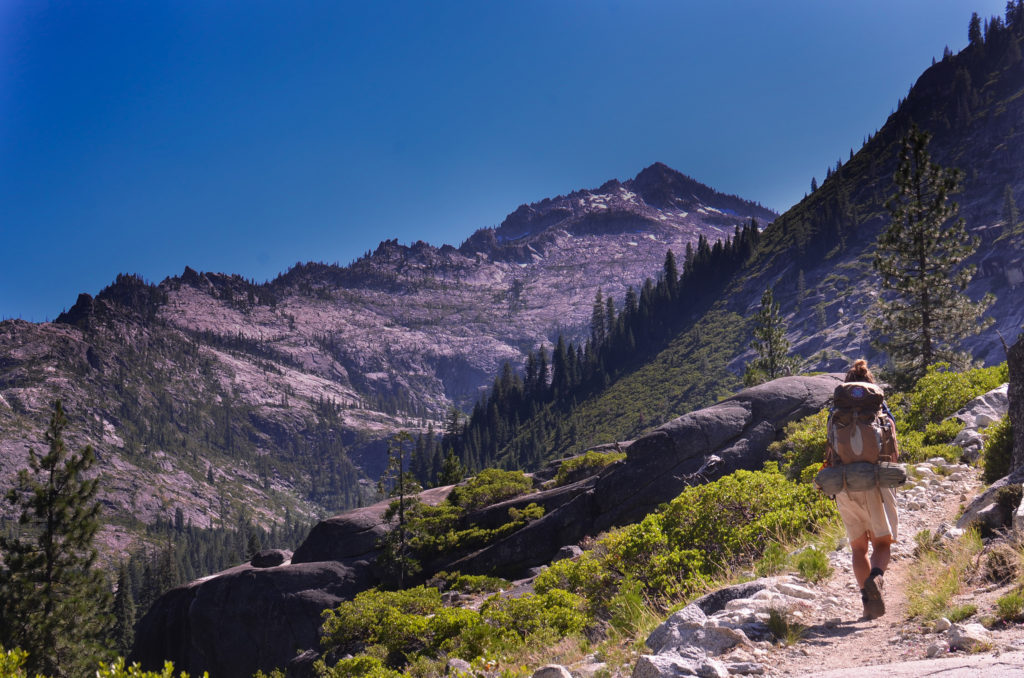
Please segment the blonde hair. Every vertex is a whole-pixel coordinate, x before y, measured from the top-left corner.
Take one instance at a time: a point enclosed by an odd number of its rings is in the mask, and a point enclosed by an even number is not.
[[[858,359],[854,363],[846,375],[845,380],[847,382],[857,381],[862,382],[875,383],[874,376],[868,368],[866,360],[862,359]]]

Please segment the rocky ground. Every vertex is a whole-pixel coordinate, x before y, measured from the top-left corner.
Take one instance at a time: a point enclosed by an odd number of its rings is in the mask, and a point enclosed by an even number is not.
[[[914,467],[914,479],[898,492],[901,521],[899,538],[893,550],[893,559],[885,577],[886,615],[876,620],[863,620],[859,591],[854,582],[847,543],[828,555],[834,573],[817,586],[792,575],[766,578],[713,593],[672,616],[649,637],[646,644],[655,654],[641,656],[633,671],[634,678],[676,675],[726,676],[731,675],[795,676],[846,675],[946,675],[943,663],[906,664],[927,659],[950,659],[949,670],[984,671],[986,675],[1018,675],[1019,661],[1006,662],[1024,650],[1024,626],[1011,624],[988,629],[977,623],[981,617],[993,614],[996,599],[1013,589],[1014,581],[999,586],[983,579],[979,569],[967,583],[965,592],[952,601],[977,605],[978,614],[955,625],[941,618],[934,626],[908,618],[907,588],[915,546],[915,535],[925,530],[952,539],[960,533],[954,525],[957,515],[981,486],[978,469],[935,461]],[[782,610],[789,619],[806,627],[799,639],[787,645],[774,640],[766,626],[770,609]]]

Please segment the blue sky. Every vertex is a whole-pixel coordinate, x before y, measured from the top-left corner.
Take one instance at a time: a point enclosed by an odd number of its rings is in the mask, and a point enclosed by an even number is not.
[[[520,204],[632,176],[657,160],[712,186],[783,211],[804,196],[810,182],[880,127],[916,78],[947,45],[956,52],[965,45],[970,14],[1001,15],[1006,1],[956,0],[594,1],[338,2],[194,0],[104,1],[0,0],[0,319],[49,320],[74,303],[79,292],[97,293],[120,272],[137,273],[154,283],[190,267],[267,281],[298,261],[350,262],[385,238],[457,245],[479,227],[496,225]]]

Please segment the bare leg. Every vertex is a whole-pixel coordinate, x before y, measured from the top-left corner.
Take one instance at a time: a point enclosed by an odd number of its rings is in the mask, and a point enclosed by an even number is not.
[[[863,589],[870,572],[872,565],[868,558],[869,539],[866,533],[865,534],[849,543],[852,551],[852,560],[853,572],[859,588]],[[888,548],[886,552],[888,555]]]
[[[871,539],[872,551],[870,561],[871,568],[878,568],[884,572],[887,568],[890,561],[892,540],[890,535]]]

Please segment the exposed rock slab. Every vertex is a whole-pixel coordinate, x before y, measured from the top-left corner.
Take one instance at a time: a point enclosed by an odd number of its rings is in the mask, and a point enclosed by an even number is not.
[[[351,597],[368,584],[359,571],[336,562],[318,562],[259,568],[244,565],[173,590],[162,596],[138,623],[136,644],[130,658],[149,669],[158,670],[166,659],[173,661],[176,668],[198,676],[208,670],[212,676],[250,676],[258,670],[270,671],[276,667],[286,667],[299,649],[317,647],[321,611]]]
[[[633,522],[679,494],[686,486],[710,481],[739,469],[759,469],[767,458],[767,448],[788,423],[821,409],[839,378],[827,376],[789,377],[743,391],[728,400],[671,421],[627,447],[627,457],[574,484],[525,495],[486,508],[473,515],[474,522],[487,526],[507,516],[509,508],[535,502],[546,508],[544,516],[498,542],[469,555],[425,564],[424,576],[442,569],[514,576],[551,561],[562,547],[613,526]],[[157,667],[166,658],[195,674],[207,669],[219,678],[249,677],[257,668],[268,669],[285,664],[297,648],[317,648],[320,611],[378,582],[373,565],[377,542],[391,527],[384,519],[387,501],[321,521],[292,556],[290,565],[260,569],[244,566],[170,592],[160,599],[140,624],[135,654],[147,666]],[[720,648],[745,642],[747,633],[761,633],[756,624],[766,602],[754,603],[749,613],[729,607],[731,598],[756,595],[766,584],[752,583],[699,600],[695,609],[705,615],[726,614],[738,624],[725,629],[676,625],[671,646]],[[687,659],[677,652],[674,659],[649,660],[648,665],[667,663],[680,667],[692,659],[694,675],[716,675],[724,665],[705,654]],[[419,496],[429,503],[443,502],[451,487],[431,489]]]

